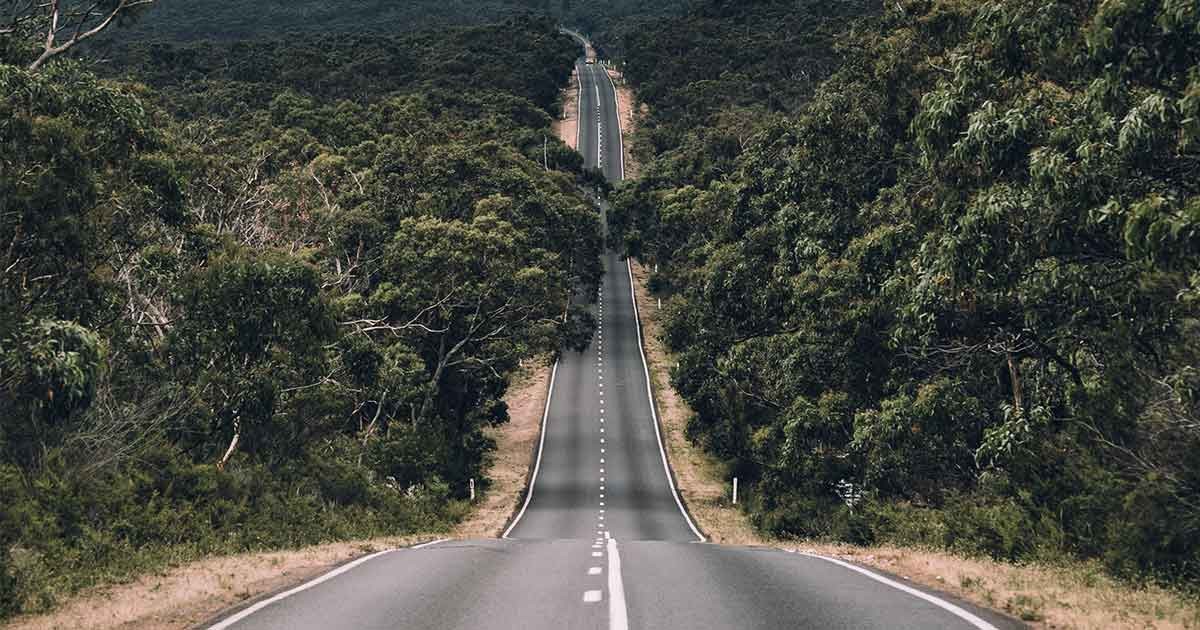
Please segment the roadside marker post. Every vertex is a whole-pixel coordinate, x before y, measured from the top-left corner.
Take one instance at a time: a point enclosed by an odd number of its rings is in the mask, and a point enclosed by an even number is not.
[[[471,502],[474,502],[476,498],[475,479],[470,477],[469,484],[469,488],[470,498]]]
[[[734,476],[732,487],[732,502],[735,506],[738,502],[738,478]]]

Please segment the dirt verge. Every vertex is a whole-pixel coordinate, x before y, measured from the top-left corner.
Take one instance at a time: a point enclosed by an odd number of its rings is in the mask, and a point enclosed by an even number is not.
[[[532,467],[534,454],[540,437],[541,423],[547,399],[551,369],[544,361],[526,362],[527,366],[514,379],[505,397],[511,419],[504,425],[486,430],[498,445],[487,473],[492,485],[470,516],[455,528],[452,535],[457,538],[498,538],[519,507],[525,493]]]
[[[983,559],[961,557],[947,552],[885,546],[863,547],[777,540],[763,535],[752,527],[743,513],[729,502],[730,486],[726,467],[686,439],[684,431],[693,412],[670,385],[669,368],[676,362],[661,340],[660,308],[647,289],[648,270],[634,262],[635,287],[650,370],[669,457],[680,492],[693,518],[713,543],[765,546],[815,553],[848,561],[897,575],[916,584],[954,595],[967,601],[1020,618],[1036,628],[1142,628],[1185,629],[1200,628],[1200,603],[1196,597],[1152,586],[1138,587],[1114,581],[1097,563],[1031,564],[1015,565]]]
[[[636,131],[640,119],[645,113],[645,104],[639,109],[634,91],[629,87],[620,71],[608,67],[607,71],[616,90],[619,117],[622,128],[622,142],[625,164],[625,178],[629,180],[638,178],[641,170],[641,166],[634,157],[631,151],[631,145],[628,141]]]
[[[138,578],[128,583],[95,588],[72,599],[51,613],[18,618],[3,626],[9,630],[42,630],[61,629],[84,630],[107,628],[150,630],[170,630],[193,627],[210,619],[219,612],[255,597],[301,584],[351,559],[381,550],[409,546],[432,538],[428,536],[406,536],[355,542],[334,543],[295,550],[216,557],[191,562]]]
[[[568,86],[563,89],[561,97],[562,101],[562,118],[554,121],[551,126],[554,134],[563,142],[573,149],[577,149],[578,129],[579,120],[578,111],[578,94],[579,82],[578,71],[574,70],[572,74]]]

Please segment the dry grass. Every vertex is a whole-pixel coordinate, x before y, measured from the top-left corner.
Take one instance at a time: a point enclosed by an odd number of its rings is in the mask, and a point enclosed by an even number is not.
[[[559,139],[573,149],[576,149],[578,124],[579,124],[578,107],[578,87],[579,83],[578,70],[572,72],[569,84],[562,92],[562,102],[563,118],[552,122],[552,130]]]
[[[911,581],[1020,618],[1037,628],[1140,628],[1185,629],[1200,628],[1200,600],[1158,587],[1139,588],[1112,580],[1095,564],[1075,563],[1060,565],[1014,565],[987,560],[961,557],[946,552],[886,546],[863,547],[783,541],[760,535],[728,500],[730,490],[725,469],[717,461],[685,439],[684,430],[692,412],[669,384],[668,367],[676,362],[660,341],[657,302],[646,289],[647,270],[634,262],[637,298],[645,334],[646,350],[670,459],[679,490],[699,528],[715,543],[779,547],[835,557],[883,570]]]
[[[139,578],[129,583],[93,589],[72,599],[53,612],[42,615],[16,618],[4,627],[9,630],[92,629],[109,628],[161,630],[193,627],[211,618],[220,611],[254,597],[299,584],[325,572],[339,564],[367,553],[412,545],[423,539],[415,536],[321,545],[298,550],[216,557],[193,562]]]
[[[505,397],[511,421],[501,427],[489,429],[488,433],[496,440],[497,450],[488,471],[492,486],[469,517],[455,528],[453,535],[458,538],[486,538],[499,536],[518,508],[527,484],[540,434],[541,424],[549,388],[550,368],[540,361],[531,363],[516,376]]]
[[[819,544],[776,544],[780,546],[839,558],[875,567],[990,608],[1000,610],[1029,622],[1034,628],[1141,628],[1184,629],[1200,627],[1200,603],[1179,593],[1152,586],[1140,588],[1113,581],[1098,564],[1076,563],[1057,566],[1035,564],[1015,565],[980,559],[965,558],[944,552],[886,546],[866,547]]]
[[[765,544],[736,507],[729,502],[731,488],[726,481],[727,475],[721,464],[684,438],[686,425],[693,412],[670,385],[669,368],[675,361],[661,341],[658,302],[651,297],[646,286],[648,271],[639,263],[633,262],[636,293],[653,387],[670,462],[682,498],[702,531],[712,542],[739,545],[754,545]]]

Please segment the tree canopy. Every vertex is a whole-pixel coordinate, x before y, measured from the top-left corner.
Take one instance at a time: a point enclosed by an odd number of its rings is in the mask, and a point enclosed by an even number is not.
[[[631,38],[628,72],[653,111],[640,147],[649,161],[645,179],[622,190],[611,220],[630,251],[656,261],[662,271],[654,283],[668,293],[667,341],[680,355],[673,382],[696,411],[688,433],[753,484],[748,508],[757,525],[777,534],[932,545],[1014,559],[1070,555],[1101,558],[1115,573],[1194,582],[1200,574],[1200,469],[1196,390],[1200,154],[1196,113],[1200,86],[1200,8],[1183,2],[961,2],[916,0],[856,9],[865,17],[850,22],[822,3],[802,3],[795,19],[813,23],[804,38],[829,49],[811,65],[779,61],[778,39],[743,37],[743,25],[761,25],[792,3],[708,3],[679,26],[657,25]],[[660,59],[704,59],[691,74]],[[806,87],[775,65],[821,79]]]
[[[576,295],[594,295],[600,272],[598,212],[577,192],[582,160],[548,129],[579,48],[548,19],[518,18],[500,24],[397,36],[219,43],[109,45],[104,63],[59,58],[32,73],[19,55],[0,65],[0,520],[0,615],[45,609],[61,594],[176,557],[443,528],[465,512],[469,478],[487,488],[483,467],[493,446],[483,429],[508,421],[503,394],[519,364],[549,358],[592,328]],[[477,59],[501,53],[528,72],[495,72]]]

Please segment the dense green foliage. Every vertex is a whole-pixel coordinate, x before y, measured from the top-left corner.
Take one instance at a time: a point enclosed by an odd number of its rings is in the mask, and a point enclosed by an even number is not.
[[[47,608],[62,593],[161,563],[208,553],[297,545],[342,538],[443,528],[464,512],[468,478],[480,479],[491,445],[481,429],[508,420],[502,396],[519,361],[552,354],[592,328],[571,294],[594,294],[599,277],[599,232],[594,211],[576,192],[580,157],[547,135],[558,87],[566,83],[579,48],[549,20],[521,19],[494,26],[390,38],[235,44],[135,45],[111,50],[101,78],[78,62],[57,60],[35,73],[0,62],[0,616]],[[473,61],[501,50],[529,72],[498,72]],[[24,64],[20,49],[0,61]]]
[[[612,222],[631,250],[660,264],[656,285],[670,294],[666,340],[680,355],[673,382],[697,412],[688,433],[753,484],[748,508],[756,524],[776,534],[924,544],[1011,559],[1075,556],[1102,558],[1115,573],[1195,583],[1200,573],[1200,377],[1200,7],[1175,0],[1019,1],[906,0],[849,26],[816,2],[800,4],[815,32],[841,27],[835,47],[815,61],[838,60],[838,69],[809,94],[779,67],[777,38],[754,33],[795,2],[712,3],[679,26],[660,24],[632,41],[628,74],[655,111],[643,141],[646,179],[621,191]],[[691,71],[666,58],[702,59]],[[804,45],[789,65],[806,70]]]
[[[305,39],[338,33],[383,35],[414,31],[430,31],[447,27],[490,24],[533,16],[547,17],[588,32],[605,32],[636,20],[675,14],[688,4],[687,0],[652,2],[633,0],[344,0],[335,3],[324,0],[267,0],[251,3],[235,0],[192,0],[188,2],[162,0],[142,14],[140,19],[120,30],[120,37],[141,40],[171,41],[257,39],[272,37]],[[505,54],[478,60],[489,63],[507,63]]]

